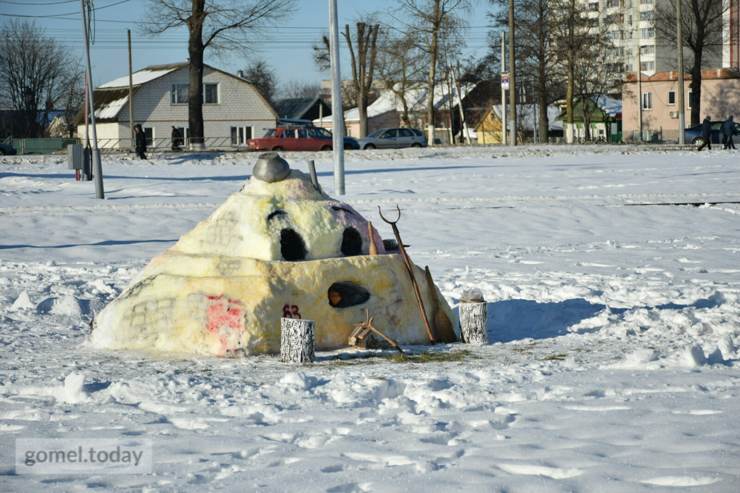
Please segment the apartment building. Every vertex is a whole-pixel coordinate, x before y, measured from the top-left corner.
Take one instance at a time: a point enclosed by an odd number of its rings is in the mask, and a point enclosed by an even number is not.
[[[636,72],[639,58],[640,69],[643,74],[650,76],[658,72],[677,70],[676,43],[668,39],[656,28],[656,10],[671,5],[670,0],[580,0],[586,7],[588,17],[592,19],[594,29],[604,28],[614,45],[608,59],[609,70],[613,75],[615,82],[624,80],[625,73]],[[738,10],[739,0],[716,0],[724,3],[726,10],[723,20],[723,45],[714,45],[705,50],[702,63],[703,67],[708,68],[730,67],[738,65]],[[693,63],[691,51],[686,47],[684,55],[687,68]]]

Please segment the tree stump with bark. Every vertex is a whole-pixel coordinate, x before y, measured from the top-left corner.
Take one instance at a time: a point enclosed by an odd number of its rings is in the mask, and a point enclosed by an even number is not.
[[[314,333],[315,322],[311,320],[288,318],[281,318],[281,333],[280,356],[281,361],[288,363],[306,364],[314,362],[315,358],[314,346],[315,342]]]
[[[459,307],[461,335],[464,343],[478,345],[484,345],[488,343],[487,324],[487,304],[480,293],[476,291],[472,293],[467,293],[461,299]]]

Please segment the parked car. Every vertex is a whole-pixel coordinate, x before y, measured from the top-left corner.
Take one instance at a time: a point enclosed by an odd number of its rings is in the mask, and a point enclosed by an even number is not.
[[[702,124],[684,130],[684,136],[685,142],[690,143],[698,147],[704,143],[704,139],[702,136]],[[723,122],[719,121],[720,122],[714,121],[711,125],[710,139],[712,144],[722,144],[723,135],[721,129]],[[733,138],[734,144],[740,144],[740,123],[735,123],[735,129]]]
[[[11,145],[10,144],[0,143],[0,154],[5,155],[15,155],[17,152],[15,148]]]
[[[326,129],[320,127],[304,126],[281,126],[270,130],[262,137],[248,140],[247,145],[250,150],[259,151],[318,151],[331,150],[333,145],[333,136],[331,132]],[[360,149],[359,145],[356,140],[350,137],[344,137],[344,149]]]
[[[373,132],[366,137],[358,140],[359,145],[363,149],[388,148],[419,147],[427,147],[427,139],[420,130],[412,128],[383,128]]]

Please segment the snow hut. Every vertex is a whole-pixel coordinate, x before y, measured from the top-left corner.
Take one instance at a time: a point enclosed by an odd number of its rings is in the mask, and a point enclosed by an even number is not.
[[[398,252],[387,251],[376,230],[371,235],[368,221],[348,205],[325,195],[304,173],[293,169],[275,153],[260,156],[246,185],[166,251],[154,258],[123,292],[96,316],[90,341],[94,347],[212,355],[276,353],[280,350],[280,317],[300,317],[316,321],[316,349],[332,349],[346,346],[354,325],[364,320],[367,310],[377,328],[400,343],[421,344],[429,342],[405,264]],[[412,266],[429,319],[451,331],[452,313],[443,296],[421,268]],[[369,255],[371,241],[377,254]]]

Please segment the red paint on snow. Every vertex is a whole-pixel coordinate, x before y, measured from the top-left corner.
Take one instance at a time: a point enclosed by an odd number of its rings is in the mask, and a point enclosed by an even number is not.
[[[236,349],[240,340],[240,336],[244,329],[244,308],[242,303],[238,300],[231,299],[221,296],[207,296],[208,301],[207,316],[207,330],[211,333],[219,337],[222,352],[230,350]]]

